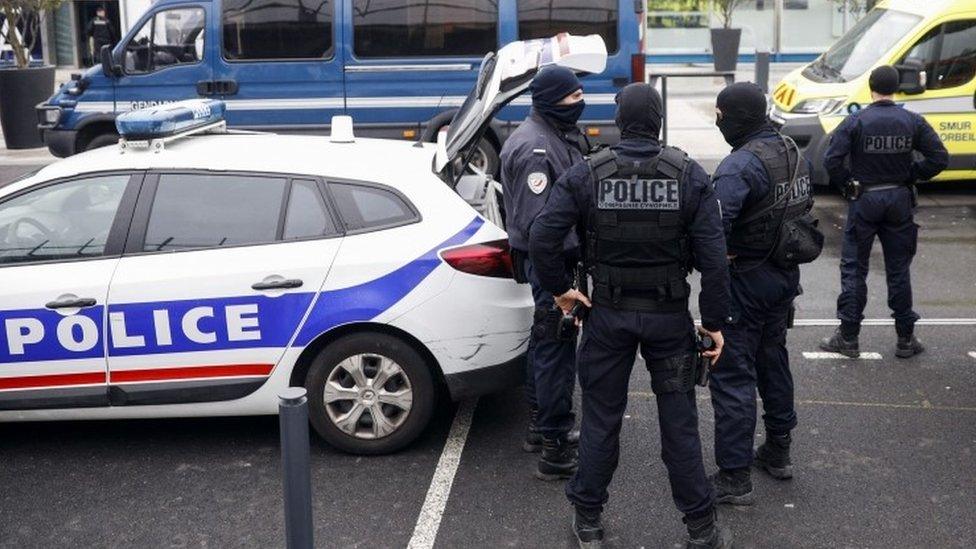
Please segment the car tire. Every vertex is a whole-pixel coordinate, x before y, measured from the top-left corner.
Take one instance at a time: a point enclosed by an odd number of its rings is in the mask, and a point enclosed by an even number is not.
[[[483,137],[479,142],[477,148],[477,153],[480,157],[480,166],[485,173],[493,177],[497,177],[500,169],[500,159],[498,150],[490,139]]]
[[[119,139],[118,135],[114,133],[103,133],[96,136],[84,144],[84,148],[81,152],[87,151],[111,145],[117,144]]]
[[[433,413],[436,395],[430,368],[425,359],[410,345],[391,335],[369,332],[345,336],[330,344],[315,357],[307,375],[305,385],[308,395],[310,421],[318,434],[333,447],[352,454],[374,455],[394,452],[413,442],[427,426]],[[373,386],[382,373],[386,382],[380,386]],[[376,422],[373,414],[381,414],[382,421]]]

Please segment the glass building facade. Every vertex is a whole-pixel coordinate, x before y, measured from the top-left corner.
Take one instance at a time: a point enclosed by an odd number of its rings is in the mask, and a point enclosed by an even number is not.
[[[822,52],[856,22],[875,2],[868,0],[740,0],[733,14],[731,27],[742,29],[740,54],[749,54],[759,49],[786,56],[793,55],[815,55]],[[654,57],[692,58],[711,55],[710,29],[723,26],[719,16],[713,9],[713,0],[648,0],[648,31],[647,52]]]

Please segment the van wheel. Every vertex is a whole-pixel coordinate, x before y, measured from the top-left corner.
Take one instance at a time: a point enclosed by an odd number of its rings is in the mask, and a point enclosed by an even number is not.
[[[95,136],[86,143],[83,146],[82,152],[95,149],[106,146],[117,144],[119,139],[118,135],[114,133],[104,133]]]
[[[492,177],[497,177],[500,166],[500,161],[499,154],[494,145],[488,138],[482,138],[479,142],[472,156],[471,164]]]
[[[429,423],[434,407],[435,391],[430,370],[422,356],[409,345],[397,338],[380,333],[361,333],[343,337],[328,346],[313,360],[305,384],[308,394],[310,420],[317,433],[329,444],[343,451],[355,454],[385,454],[401,449],[416,439]]]

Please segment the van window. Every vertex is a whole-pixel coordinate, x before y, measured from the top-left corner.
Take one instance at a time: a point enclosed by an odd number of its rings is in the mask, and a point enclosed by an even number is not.
[[[179,8],[157,12],[145,23],[127,44],[124,51],[124,70],[130,74],[148,73],[174,65],[196,63],[202,60],[204,55],[205,15],[203,8]]]
[[[976,19],[946,23],[944,32],[940,56],[934,71],[929,73],[931,87],[938,89],[954,87],[969,83],[976,75]]]
[[[807,66],[802,75],[816,82],[845,82],[859,77],[875,64],[897,43],[923,20],[920,16],[894,10],[875,8],[869,12],[842,37],[814,62]]]
[[[376,57],[481,56],[497,47],[498,0],[353,0],[354,53],[362,58]]]
[[[224,0],[222,17],[223,31],[222,45],[224,58],[230,60],[307,59],[318,59],[331,57],[333,52],[332,25],[333,2],[326,0],[305,1],[301,0]]]
[[[518,34],[520,40],[550,37],[561,32],[584,35],[589,34],[598,34],[604,39],[609,53],[615,53],[618,49],[617,23],[618,19],[618,0],[518,0]]]

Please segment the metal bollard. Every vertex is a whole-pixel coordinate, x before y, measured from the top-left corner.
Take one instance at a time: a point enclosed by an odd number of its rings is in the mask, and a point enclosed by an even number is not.
[[[770,51],[758,50],[755,53],[755,81],[762,89],[765,93],[769,94],[770,60]]]
[[[279,413],[284,496],[284,512],[286,536],[286,548],[291,549],[313,549],[313,537],[310,476],[310,452],[307,397],[305,387],[290,387],[279,393]]]

